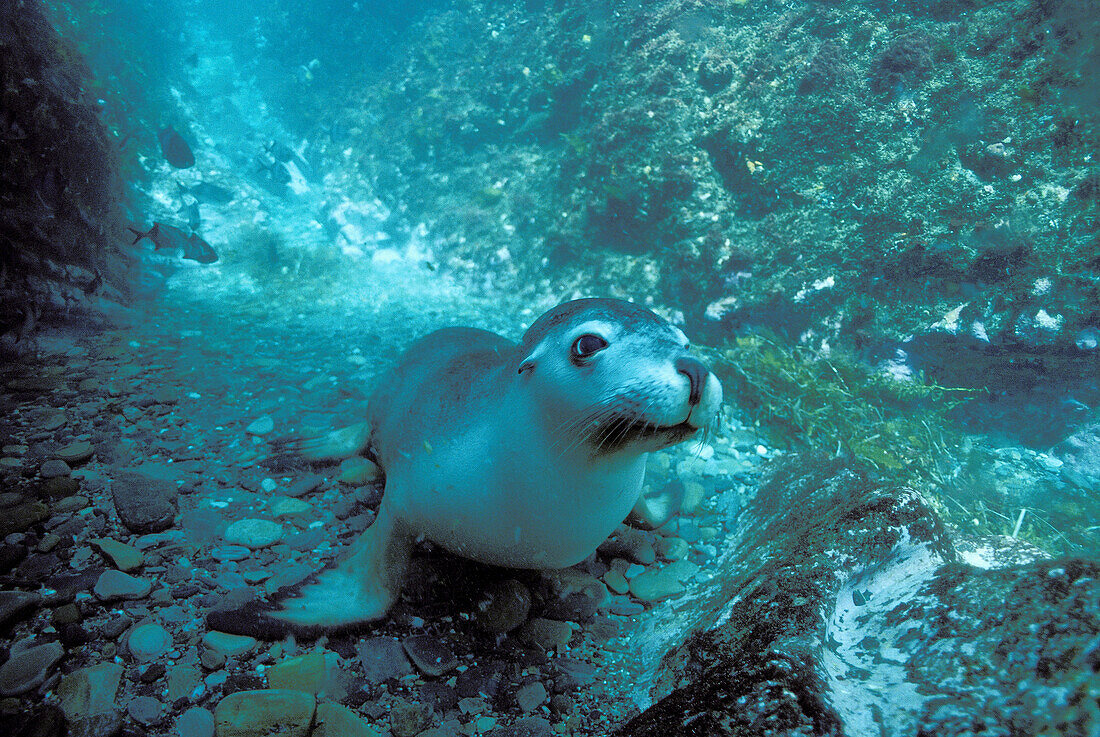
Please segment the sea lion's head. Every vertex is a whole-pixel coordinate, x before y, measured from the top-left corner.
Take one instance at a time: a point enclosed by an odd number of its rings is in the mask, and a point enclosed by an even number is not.
[[[723,398],[720,382],[689,350],[689,343],[683,332],[644,307],[623,300],[596,298],[569,301],[540,316],[524,335],[517,371],[548,421],[547,427],[564,447],[586,447],[593,455],[602,456],[623,452],[646,452],[666,447],[689,438],[713,419]]]

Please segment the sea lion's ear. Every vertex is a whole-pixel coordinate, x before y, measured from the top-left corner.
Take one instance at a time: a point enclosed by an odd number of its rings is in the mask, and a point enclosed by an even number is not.
[[[544,343],[541,343],[534,348],[520,364],[518,371],[519,375],[534,368],[538,359],[545,350]]]

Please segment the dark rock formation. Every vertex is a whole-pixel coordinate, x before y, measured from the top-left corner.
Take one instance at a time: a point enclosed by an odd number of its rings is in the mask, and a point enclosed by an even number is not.
[[[1030,557],[1019,545],[979,546],[958,554],[935,515],[914,492],[881,486],[840,463],[797,459],[776,470],[741,517],[742,539],[714,576],[676,616],[692,634],[666,653],[650,682],[649,695],[658,701],[615,733],[623,737],[752,734],[846,735],[1095,734],[1100,725],[1095,691],[1100,662],[1100,562],[1080,559],[1003,564]]]

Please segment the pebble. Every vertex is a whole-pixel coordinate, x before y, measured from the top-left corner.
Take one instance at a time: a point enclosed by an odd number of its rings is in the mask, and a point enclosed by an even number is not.
[[[146,662],[154,659],[162,655],[172,648],[173,642],[171,634],[163,627],[156,623],[145,623],[134,628],[127,639],[127,647],[133,657],[140,662]]]
[[[132,546],[108,538],[92,539],[90,544],[96,548],[119,570],[127,572],[137,569],[142,565],[144,557],[143,552]]]
[[[637,598],[643,601],[654,602],[682,594],[685,590],[684,583],[698,572],[699,566],[689,561],[681,560],[660,568],[652,568],[630,579],[630,592]]]
[[[167,675],[167,698],[168,702],[174,702],[181,698],[193,698],[196,694],[201,692],[202,684],[202,676],[198,668],[190,665],[176,665],[169,668]]]
[[[552,661],[552,672],[556,691],[574,691],[591,685],[595,680],[596,668],[592,663],[570,658],[559,658]]]
[[[534,618],[527,622],[518,632],[518,637],[522,640],[531,644],[544,651],[549,651],[564,647],[571,640],[573,633],[573,629],[568,623],[544,618]]]
[[[706,489],[702,483],[694,480],[683,481],[683,496],[681,502],[680,509],[681,513],[689,515],[694,514],[699,511],[706,496]]]
[[[158,532],[165,530],[173,525],[176,509],[174,504],[179,491],[174,482],[158,479],[148,478],[132,473],[123,475],[111,484],[112,497],[119,517],[126,528],[132,532],[139,534]]]
[[[211,557],[220,562],[231,561],[238,561],[249,557],[250,553],[250,549],[242,545],[225,545],[216,547],[211,550]]]
[[[229,525],[224,534],[224,539],[231,544],[241,545],[251,549],[257,549],[267,547],[279,542],[283,537],[283,530],[281,525],[275,521],[253,518],[246,518],[235,522]]]
[[[214,737],[215,731],[214,715],[208,710],[198,706],[194,706],[183,712],[177,720],[175,732],[178,737]]]
[[[290,497],[299,497],[314,491],[323,484],[324,479],[321,475],[313,474],[299,479],[292,483],[287,489],[285,494]]]
[[[550,723],[542,717],[528,717],[516,721],[513,725],[492,731],[493,737],[555,737],[555,733]]]
[[[548,693],[544,685],[538,681],[534,681],[519,688],[515,693],[515,701],[520,710],[525,713],[530,713],[547,701]]]
[[[611,569],[602,577],[605,583],[611,591],[617,594],[626,594],[629,590],[629,584],[623,573],[617,570]]]
[[[12,591],[0,591],[0,630],[6,629],[12,623],[26,617],[41,601],[41,596],[34,592]]]
[[[389,712],[390,722],[390,727],[394,737],[414,737],[427,728],[431,726],[433,713],[430,707],[424,704],[411,702],[400,699],[391,707]]]
[[[382,734],[369,725],[352,710],[342,705],[329,703],[322,703],[317,706],[315,724],[309,737],[382,737]]]
[[[367,458],[357,456],[340,462],[339,471],[336,477],[338,481],[348,484],[363,484],[379,478],[382,474],[381,469]]]
[[[91,718],[112,714],[116,711],[115,696],[124,670],[121,665],[114,663],[102,663],[79,669],[63,676],[56,690],[62,710],[70,723],[78,723]]]
[[[64,460],[56,459],[46,460],[40,467],[39,472],[40,477],[47,479],[70,476],[71,468]]]
[[[153,725],[159,722],[162,717],[162,704],[155,698],[148,696],[137,696],[127,704],[127,712],[131,718],[138,722],[147,726]]]
[[[64,655],[64,649],[58,642],[52,642],[36,645],[33,640],[24,640],[12,646],[9,658],[0,667],[0,696],[13,696],[23,694],[36,688],[44,682],[48,673],[60,660]]]
[[[152,583],[148,580],[135,577],[117,570],[106,570],[101,574],[96,583],[93,590],[98,599],[104,601],[140,599],[148,596],[152,588]]]
[[[260,735],[277,734],[281,737],[306,737],[309,733],[315,710],[315,700],[312,695],[298,691],[270,689],[264,690],[241,691],[229,695],[220,700],[214,711],[215,730],[218,737],[256,737]]]
[[[274,419],[269,415],[265,415],[251,422],[246,428],[246,432],[252,435],[261,436],[269,434],[274,431],[275,427]]]
[[[256,638],[249,636],[230,634],[213,630],[206,633],[202,639],[203,645],[226,656],[235,657],[248,653],[255,649],[258,643]]]
[[[277,518],[292,517],[300,517],[309,513],[312,508],[308,503],[296,498],[281,496],[272,500],[269,506],[269,510],[272,515]]]
[[[655,550],[659,557],[666,560],[679,560],[686,557],[690,551],[690,547],[685,539],[678,537],[666,537],[658,540],[655,546]]]
[[[619,557],[628,558],[642,565],[650,565],[657,559],[653,547],[648,538],[642,531],[627,527],[621,527],[614,535],[598,547],[599,554],[609,557]]]
[[[478,611],[476,615],[476,624],[485,631],[494,634],[504,634],[517,628],[527,620],[532,603],[530,591],[525,585],[514,579],[508,579],[494,585],[487,590],[485,598],[478,604]]]
[[[64,446],[57,450],[55,454],[61,460],[71,465],[80,464],[90,459],[94,452],[94,448],[90,442],[86,441],[77,441]]]
[[[317,694],[324,690],[326,685],[326,665],[324,655],[320,652],[312,652],[301,656],[289,658],[273,666],[267,671],[268,687],[272,689],[284,689],[301,691],[306,693]]]
[[[434,636],[425,634],[412,636],[404,639],[402,645],[409,658],[421,672],[427,675],[437,677],[455,668],[458,664],[458,660],[451,650],[441,641]]]
[[[24,532],[36,523],[46,520],[49,516],[49,509],[42,501],[30,501],[5,509],[0,518],[0,538],[15,532]]]
[[[585,572],[573,569],[564,569],[545,573],[543,579],[549,590],[548,594],[545,598],[542,614],[547,618],[580,622],[590,620],[608,596],[608,590],[601,580]]]
[[[395,679],[413,673],[413,668],[400,642],[392,638],[386,637],[375,637],[362,640],[358,643],[358,654],[362,669],[361,673],[368,683],[379,684],[391,679]]]

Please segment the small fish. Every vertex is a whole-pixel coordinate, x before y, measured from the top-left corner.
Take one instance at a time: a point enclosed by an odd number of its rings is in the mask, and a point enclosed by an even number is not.
[[[195,164],[195,159],[191,148],[181,135],[171,126],[159,130],[158,137],[163,155],[170,165],[176,168],[189,168]]]
[[[191,231],[198,231],[201,227],[201,217],[198,199],[190,198],[190,201],[184,200],[178,212],[186,218],[189,227]]]
[[[181,252],[181,257],[205,264],[212,263],[218,260],[218,256],[212,247],[200,237],[194,234],[189,234],[177,227],[157,222],[148,230],[143,232],[133,228],[128,228],[136,236],[133,242],[135,244],[146,237],[153,242],[155,251],[166,250],[173,250]]]

